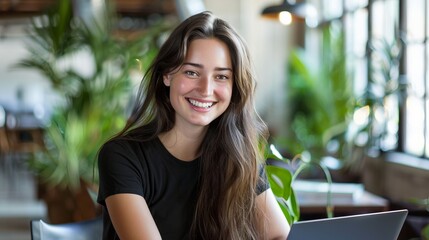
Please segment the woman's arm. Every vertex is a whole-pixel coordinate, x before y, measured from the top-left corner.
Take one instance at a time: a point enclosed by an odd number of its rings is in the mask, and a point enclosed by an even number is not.
[[[270,188],[265,191],[256,197],[256,203],[258,207],[262,212],[262,216],[264,216],[259,219],[266,221],[264,223],[260,223],[260,226],[264,226],[265,234],[269,239],[280,239],[285,240],[289,233],[290,227],[271,189]]]
[[[141,196],[134,194],[115,194],[106,198],[106,204],[111,220],[116,231],[121,240],[132,240],[161,239],[161,236],[159,232],[148,207],[144,198]]]

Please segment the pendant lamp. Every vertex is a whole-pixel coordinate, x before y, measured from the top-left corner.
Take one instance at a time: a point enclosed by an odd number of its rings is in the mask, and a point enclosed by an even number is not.
[[[269,19],[278,20],[282,23],[286,25],[290,24],[293,20],[304,21],[311,27],[317,26],[317,12],[316,8],[312,5],[308,3],[304,2],[297,2],[288,0],[284,0],[280,5],[276,5],[267,7],[262,11],[261,15]]]

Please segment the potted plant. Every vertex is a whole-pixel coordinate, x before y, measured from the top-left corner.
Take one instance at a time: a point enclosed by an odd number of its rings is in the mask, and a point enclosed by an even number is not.
[[[328,184],[326,211],[327,217],[333,217],[333,207],[331,201],[331,190],[330,188],[332,181],[331,175],[328,168],[322,164],[310,160],[304,155],[299,154],[292,159],[284,158],[272,143],[267,151],[266,150],[267,165],[265,166],[266,174],[272,190],[285,217],[290,225],[300,220],[300,206],[293,187],[293,181],[305,170],[316,165],[321,168]]]
[[[113,34],[114,26],[114,12],[106,0],[106,9],[100,18],[85,22],[73,14],[72,2],[68,0],[61,0],[43,16],[33,20],[30,30],[31,40],[28,45],[30,55],[18,63],[18,66],[37,70],[49,81],[62,100],[57,106],[46,129],[46,150],[36,153],[29,163],[30,168],[34,170],[44,190],[40,192],[40,197],[46,201],[48,210],[48,217],[51,223],[63,223],[93,218],[97,213],[96,205],[91,196],[91,189],[97,189],[96,155],[101,144],[118,131],[125,123],[128,99],[132,94],[131,78],[133,71],[144,72],[144,67],[154,56],[158,48],[157,42],[162,33],[170,27],[164,23],[156,24],[134,39],[125,39]],[[79,61],[86,59],[86,64],[91,66],[84,71],[75,65]],[[50,204],[62,204],[54,207]],[[62,210],[61,214],[56,212]]]

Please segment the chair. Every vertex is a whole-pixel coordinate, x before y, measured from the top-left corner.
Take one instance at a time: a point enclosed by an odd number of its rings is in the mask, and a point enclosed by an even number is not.
[[[77,222],[61,224],[51,224],[47,223],[42,220],[32,220],[30,224],[31,230],[31,239],[34,240],[93,240],[102,239],[102,217],[98,217],[94,219]]]

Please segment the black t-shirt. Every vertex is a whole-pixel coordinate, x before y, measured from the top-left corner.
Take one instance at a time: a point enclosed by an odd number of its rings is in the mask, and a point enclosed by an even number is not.
[[[119,239],[113,226],[105,204],[105,199],[109,196],[121,193],[128,193],[140,195],[144,198],[160,233],[163,239],[185,239],[190,228],[194,212],[196,201],[197,184],[200,158],[188,162],[179,160],[169,153],[157,137],[156,139],[146,142],[141,142],[129,140],[114,140],[106,143],[100,151],[99,156],[99,173],[100,177],[99,192],[97,201],[102,205],[103,211],[103,239]],[[261,180],[258,186],[258,194],[264,191],[269,187],[266,180]]]

